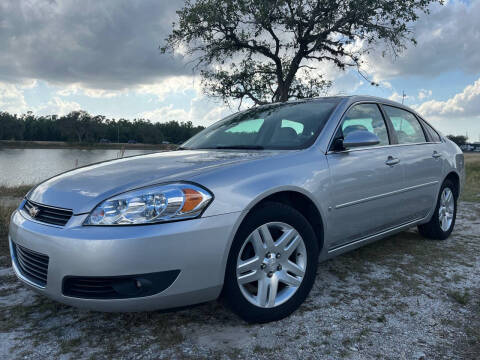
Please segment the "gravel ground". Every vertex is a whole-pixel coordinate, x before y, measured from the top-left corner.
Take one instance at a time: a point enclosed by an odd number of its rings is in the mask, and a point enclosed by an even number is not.
[[[14,277],[10,268],[0,268],[0,359],[28,358],[93,359],[102,358],[125,359],[171,358],[176,359],[211,358],[286,359],[304,358],[327,359],[478,359],[480,355],[480,204],[462,202],[460,206],[456,229],[450,238],[444,242],[424,240],[413,229],[320,264],[317,273],[317,280],[307,301],[295,314],[279,322],[261,325],[247,325],[233,315],[217,302],[213,302],[177,311],[128,314],[112,314],[84,311],[52,302],[21,285]]]

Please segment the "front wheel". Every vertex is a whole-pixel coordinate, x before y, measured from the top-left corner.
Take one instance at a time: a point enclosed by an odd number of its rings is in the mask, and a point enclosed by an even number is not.
[[[431,239],[444,240],[448,238],[453,230],[455,224],[457,209],[457,193],[456,188],[453,182],[447,179],[443,183],[437,200],[437,204],[433,215],[431,219],[428,223],[420,225],[418,227],[420,234]]]
[[[267,322],[281,319],[289,315],[298,308],[305,299],[310,291],[314,282],[318,259],[318,245],[315,234],[310,224],[301,213],[289,206],[279,203],[266,203],[255,210],[245,219],[238,231],[232,245],[227,264],[224,288],[224,297],[228,305],[235,313],[248,322]]]

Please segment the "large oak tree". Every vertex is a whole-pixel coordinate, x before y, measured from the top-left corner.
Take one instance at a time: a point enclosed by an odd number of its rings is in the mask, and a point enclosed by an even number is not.
[[[319,69],[320,64],[330,62],[340,69],[354,67],[360,71],[362,55],[371,51],[373,47],[381,44],[394,56],[415,40],[410,27],[418,18],[420,12],[427,12],[430,4],[443,0],[195,0],[186,0],[184,7],[177,12],[179,19],[160,51],[165,52],[179,53],[189,58],[201,72],[204,89],[207,94],[221,98],[227,102],[232,99],[242,100],[247,98],[256,104],[287,101],[292,98],[303,98],[317,96],[323,93],[330,84]]]

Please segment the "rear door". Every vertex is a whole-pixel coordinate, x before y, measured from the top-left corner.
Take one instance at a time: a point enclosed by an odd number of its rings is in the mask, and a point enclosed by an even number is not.
[[[373,103],[354,104],[346,113],[340,124],[334,139],[343,137],[351,131],[368,131],[376,134],[380,141],[379,145],[340,151],[330,150],[327,154],[330,176],[329,188],[331,193],[328,216],[328,245],[330,250],[382,231],[393,226],[399,222],[397,207],[400,199],[397,191],[402,188],[404,179],[402,170],[398,162],[398,154],[395,146],[391,146],[390,138],[387,124],[377,104]]]
[[[401,201],[402,206],[401,211],[411,220],[422,218],[426,216],[431,209],[436,200],[443,166],[441,149],[438,141],[432,141],[426,129],[423,128],[418,118],[412,113],[404,109],[386,105],[382,105],[385,113],[388,117],[393,125],[396,135],[398,143],[397,148],[400,161],[405,173],[405,181],[404,190]]]

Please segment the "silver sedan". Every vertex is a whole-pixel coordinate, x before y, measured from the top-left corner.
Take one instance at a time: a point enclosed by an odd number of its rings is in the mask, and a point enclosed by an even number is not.
[[[397,103],[379,98],[354,96],[313,99],[257,107],[233,115],[209,127],[186,142],[176,151],[137,156],[95,164],[55,176],[32,189],[12,216],[9,237],[13,267],[18,277],[29,286],[58,301],[75,306],[105,311],[140,311],[183,306],[213,300],[221,295],[229,307],[248,322],[267,322],[288,316],[305,300],[314,282],[317,263],[414,226],[427,238],[445,240],[454,229],[458,198],[464,182],[464,158],[459,148],[433,128],[416,112]]]

